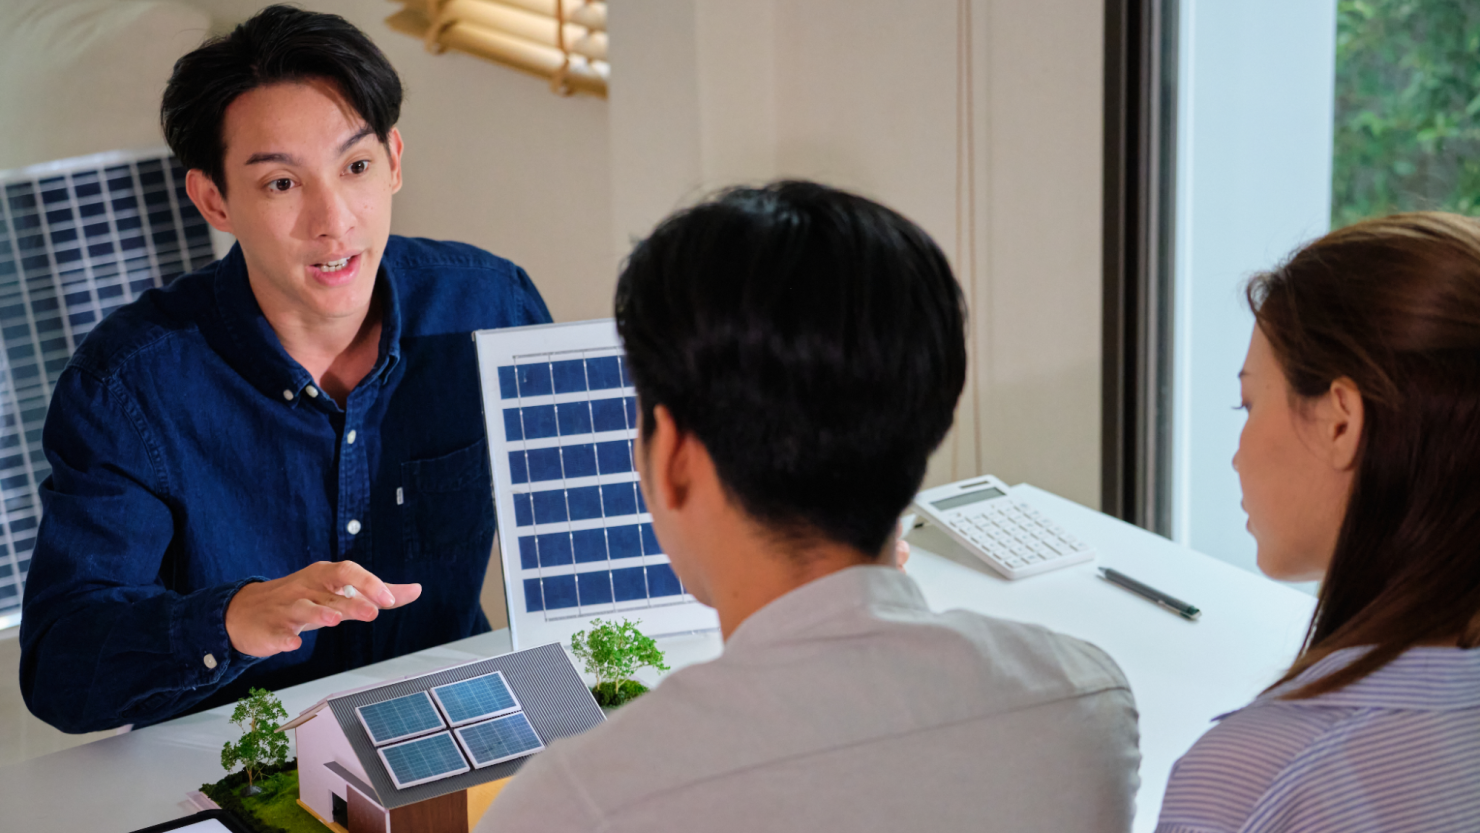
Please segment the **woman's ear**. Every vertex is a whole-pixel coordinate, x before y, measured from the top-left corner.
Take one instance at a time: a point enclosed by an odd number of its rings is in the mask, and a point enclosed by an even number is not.
[[[1321,398],[1316,407],[1317,424],[1319,428],[1318,440],[1323,446],[1323,455],[1334,469],[1345,471],[1355,468],[1364,422],[1364,404],[1359,390],[1351,379],[1343,377],[1333,381],[1329,390]]]

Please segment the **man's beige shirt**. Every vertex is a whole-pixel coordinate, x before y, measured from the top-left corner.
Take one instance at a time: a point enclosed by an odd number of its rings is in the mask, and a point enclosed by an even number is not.
[[[1130,828],[1138,779],[1137,713],[1126,679],[1108,655],[1090,644],[1034,626],[958,611],[932,613],[912,579],[891,567],[859,566],[830,575],[790,592],[743,621],[713,662],[681,669],[598,728],[551,744],[518,774],[479,823],[477,831],[641,831],[747,831],[1054,831],[1124,831]]]

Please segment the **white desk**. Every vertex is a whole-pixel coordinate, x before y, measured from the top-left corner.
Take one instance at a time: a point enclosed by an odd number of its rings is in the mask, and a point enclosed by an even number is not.
[[[1210,717],[1244,704],[1281,671],[1294,655],[1313,607],[1314,599],[1037,489],[1019,485],[1013,493],[1051,515],[1101,551],[1098,561],[1012,583],[1001,579],[929,526],[910,535],[915,551],[908,568],[935,609],[963,608],[1001,617],[1039,623],[1099,645],[1118,661],[1130,681],[1140,710],[1142,764],[1135,830],[1153,828],[1171,765],[1208,726]],[[222,776],[218,758],[222,744],[239,736],[226,706],[0,769],[0,830],[123,833],[186,814],[184,794]],[[291,716],[331,693],[509,651],[508,631],[501,630],[277,692]],[[1095,565],[1112,566],[1203,609],[1201,622],[1188,622],[1095,577]],[[720,649],[718,637],[702,635],[663,640],[673,667],[713,658]]]

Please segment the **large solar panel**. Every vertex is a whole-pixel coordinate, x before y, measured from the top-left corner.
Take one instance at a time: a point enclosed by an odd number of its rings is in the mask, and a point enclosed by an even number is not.
[[[638,417],[635,393],[613,323],[609,320],[485,331],[476,334],[511,629],[515,649],[556,641],[566,643],[594,617],[620,615],[641,621],[644,632],[652,636],[717,628],[716,615],[686,592],[658,542],[638,482],[633,445]]]
[[[377,752],[396,786],[400,789],[468,772],[471,768],[449,733],[444,731],[433,735],[378,748]]]
[[[445,728],[443,720],[426,692],[417,692],[405,696],[358,707],[357,713],[363,726],[374,744],[378,746]]]
[[[103,317],[149,288],[166,285],[182,273],[213,261],[209,228],[184,192],[184,172],[164,148],[141,152],[104,154],[60,161],[0,173],[0,358],[0,628],[16,622],[41,510],[36,487],[51,473],[39,440],[52,389],[78,343]]]
[[[449,725],[456,726],[498,715],[520,710],[520,704],[506,683],[501,672],[433,688],[432,694],[448,721]]]
[[[475,766],[480,768],[527,755],[545,749],[543,744],[525,715],[522,712],[459,728],[454,731],[464,751]]]

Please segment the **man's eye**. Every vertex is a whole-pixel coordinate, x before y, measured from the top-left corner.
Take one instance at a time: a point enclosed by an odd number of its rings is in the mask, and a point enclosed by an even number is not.
[[[291,189],[293,182],[289,179],[284,178],[282,179],[273,180],[269,185],[269,189],[278,192],[283,192]]]
[[[349,167],[350,172],[356,174],[360,174],[368,170],[369,164],[369,160],[360,160],[351,164]]]

